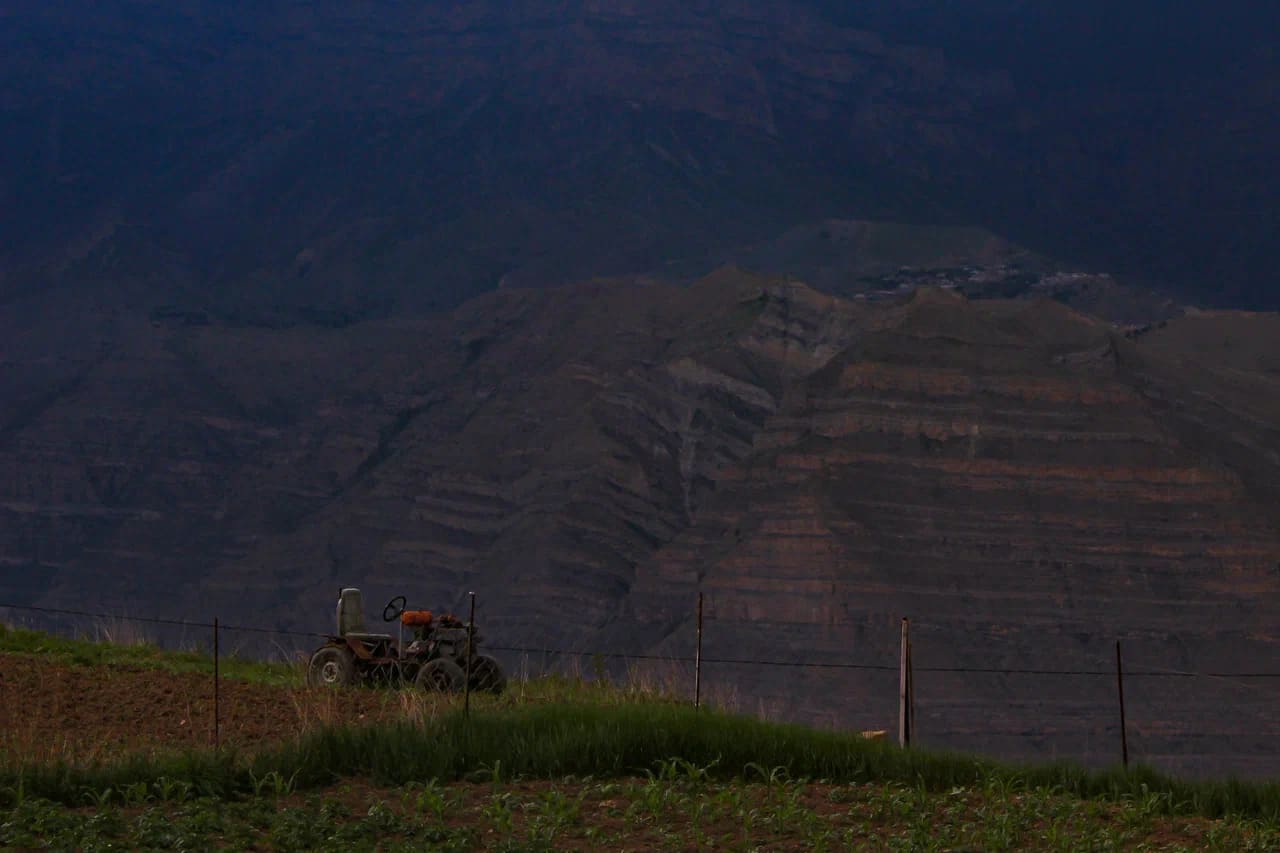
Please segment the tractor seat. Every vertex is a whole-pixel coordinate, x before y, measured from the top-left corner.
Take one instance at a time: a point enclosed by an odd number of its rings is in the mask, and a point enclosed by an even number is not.
[[[369,633],[364,630],[365,626],[361,592],[355,588],[344,588],[340,594],[337,609],[337,620],[338,636],[353,639],[367,643],[374,643],[393,640],[391,635],[382,633]]]

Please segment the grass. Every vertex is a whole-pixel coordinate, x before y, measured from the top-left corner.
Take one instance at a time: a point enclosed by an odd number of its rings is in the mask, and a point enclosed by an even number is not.
[[[29,655],[47,657],[63,663],[84,666],[118,666],[161,670],[171,672],[211,672],[213,664],[212,654],[204,651],[178,651],[166,649],[142,640],[126,643],[98,642],[88,639],[72,639],[0,623],[0,653]],[[301,663],[270,662],[253,660],[233,654],[221,654],[219,660],[219,672],[222,677],[277,686],[299,684],[301,677]]]
[[[166,779],[212,796],[233,797],[258,794],[262,779],[288,780],[291,788],[314,790],[351,778],[367,778],[386,785],[485,778],[555,779],[570,776],[617,778],[641,775],[661,761],[677,758],[681,767],[702,768],[705,777],[719,780],[820,779],[843,784],[906,784],[930,792],[998,786],[1011,791],[1046,790],[1081,799],[1113,802],[1144,801],[1154,813],[1257,819],[1280,825],[1280,785],[1236,782],[1192,782],[1167,777],[1146,769],[1098,773],[1065,764],[1016,767],[962,755],[901,749],[851,736],[656,703],[604,704],[515,705],[478,710],[467,720],[456,708],[412,724],[325,729],[252,756],[207,752],[138,758],[80,767],[58,763],[7,768],[0,772],[0,802],[11,806],[31,795],[75,806],[91,792],[120,791]]]

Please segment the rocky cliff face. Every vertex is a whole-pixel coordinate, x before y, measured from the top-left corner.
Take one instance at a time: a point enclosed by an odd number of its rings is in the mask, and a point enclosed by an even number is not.
[[[1108,761],[1114,754],[1111,676],[998,675],[973,669],[1109,671],[1114,639],[1124,639],[1131,666],[1191,672],[1261,671],[1275,658],[1280,434],[1270,342],[1280,325],[1273,315],[1196,314],[1128,334],[1050,301],[968,301],[954,292],[925,289],[908,298],[875,303],[838,300],[795,283],[725,270],[686,289],[644,280],[493,293],[440,318],[357,324],[344,329],[245,329],[178,315],[142,321],[86,308],[64,342],[42,351],[64,318],[8,315],[10,339],[31,344],[4,354],[5,419],[0,430],[0,558],[9,595],[44,604],[223,619],[305,630],[325,629],[337,586],[358,583],[373,603],[402,591],[426,607],[459,607],[467,590],[479,592],[485,632],[493,642],[682,655],[691,651],[693,602],[706,596],[708,657],[895,666],[898,619],[913,617],[921,740],[936,745]],[[1254,681],[1146,678],[1135,680],[1129,696],[1136,755],[1181,770],[1269,772],[1275,715]],[[710,665],[703,682],[744,709],[839,726],[883,727],[894,720],[895,672]]]
[[[1276,655],[1270,626],[1280,584],[1276,506],[1260,486],[1276,472],[1235,412],[1208,414],[1227,402],[1207,386],[1157,384],[1147,349],[1118,338],[1104,326],[1049,303],[1032,306],[966,303],[950,295],[924,293],[802,382],[757,437],[753,456],[724,475],[715,499],[693,525],[659,552],[629,598],[636,620],[653,626],[684,612],[670,646],[687,652],[692,634],[690,600],[706,595],[710,657],[883,665],[894,661],[900,617],[913,617],[916,667],[938,670],[917,676],[922,736],[929,743],[1024,755],[1040,750],[1110,762],[1118,734],[1112,720],[1111,642],[1123,638],[1132,666],[1228,673]],[[1144,758],[1182,770],[1200,769],[1231,751],[1235,768],[1262,773],[1276,722],[1256,684],[1146,678],[1130,684],[1130,721],[1137,721]],[[837,724],[881,725],[894,718],[895,674],[725,666],[711,671],[774,711]],[[1039,676],[1044,669],[1102,671],[1102,676]],[[1225,460],[1243,461],[1245,444],[1261,455],[1252,465],[1235,467]],[[983,669],[1031,670],[1020,675],[982,674]],[[1219,713],[1225,702],[1242,716],[1231,719]]]
[[[848,343],[852,308],[827,298],[802,289],[800,299],[771,300],[771,288],[796,288],[724,273],[686,291],[663,285],[595,286],[543,295],[520,291],[484,299],[459,313],[451,344],[466,364],[437,388],[420,409],[396,420],[394,436],[385,430],[378,455],[332,504],[209,581],[209,588],[239,589],[247,582],[322,609],[332,587],[353,571],[390,590],[410,578],[428,600],[456,602],[467,588],[484,587],[490,634],[543,643],[579,643],[614,619],[648,555],[693,521],[722,471],[751,453],[753,438],[776,410],[787,385]]]

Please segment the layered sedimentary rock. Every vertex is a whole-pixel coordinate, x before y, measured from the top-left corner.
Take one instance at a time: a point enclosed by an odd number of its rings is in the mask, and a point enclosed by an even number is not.
[[[665,286],[597,286],[551,294],[516,292],[485,298],[457,316],[453,344],[469,363],[444,382],[433,403],[400,424],[381,460],[332,504],[210,581],[209,589],[238,589],[245,580],[295,597],[321,612],[332,588],[354,573],[377,590],[393,590],[411,581],[416,596],[452,605],[469,589],[483,588],[487,630],[497,639],[577,646],[611,623],[649,555],[693,522],[722,472],[752,453],[754,437],[777,408],[788,385],[847,344],[856,327],[849,319],[859,310],[803,288],[725,273],[685,291]]]
[[[327,629],[336,588],[355,583],[372,604],[403,591],[420,607],[458,607],[476,590],[484,632],[494,643],[682,656],[692,651],[694,602],[704,595],[708,658],[868,666],[850,670],[710,663],[703,679],[710,694],[741,709],[843,727],[891,727],[895,717],[899,619],[912,616],[920,740],[1005,754],[1111,759],[1118,736],[1112,710],[1115,639],[1135,669],[1219,673],[1219,678],[1133,677],[1128,697],[1135,755],[1182,770],[1272,772],[1277,728],[1264,680],[1229,675],[1270,671],[1277,656],[1280,446],[1271,342],[1280,327],[1273,315],[1191,315],[1149,329],[1121,330],[1049,301],[972,301],[940,289],[885,303],[844,302],[796,283],[725,270],[687,289],[643,280],[491,294],[441,318],[358,324],[345,329],[246,329],[169,317],[86,320],[60,358],[37,347],[4,353],[5,420],[0,425],[0,559],[8,594],[43,605],[228,621],[309,631]],[[34,329],[60,319],[30,315],[11,330]]]
[[[753,456],[727,473],[698,522],[659,552],[629,599],[637,620],[657,625],[683,611],[682,623],[668,626],[671,649],[689,650],[691,603],[700,591],[706,596],[708,656],[880,666],[896,663],[899,618],[912,616],[921,738],[935,744],[1026,755],[1045,751],[1106,762],[1115,753],[1113,642],[1124,639],[1132,666],[1189,672],[1253,672],[1278,658],[1274,628],[1280,583],[1276,504],[1250,481],[1274,482],[1274,463],[1258,458],[1266,472],[1231,466],[1248,452],[1274,453],[1274,432],[1261,441],[1222,414],[1206,422],[1217,389],[1167,385],[1154,400],[1151,359],[1104,325],[1055,305],[976,304],[945,294],[923,293],[895,317],[805,379],[757,437]],[[1280,736],[1263,682],[1170,676],[1130,681],[1131,716],[1145,759],[1185,770],[1233,753],[1237,770],[1264,770]],[[895,673],[725,666],[722,675],[776,712],[839,724],[893,722],[897,694]],[[1220,453],[1187,439],[1189,430],[1215,434]],[[983,669],[1028,670],[1015,676],[983,673]],[[1044,671],[1075,670],[1081,674],[1037,675]]]

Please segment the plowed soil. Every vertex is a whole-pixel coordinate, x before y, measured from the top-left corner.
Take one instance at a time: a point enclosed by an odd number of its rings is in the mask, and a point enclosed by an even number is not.
[[[79,760],[127,752],[209,746],[213,744],[214,686],[212,675],[115,666],[79,667],[32,656],[0,654],[0,752],[33,759],[62,758]],[[221,743],[251,749],[289,738],[325,723],[362,723],[401,718],[419,718],[434,711],[436,701],[412,691],[365,689],[336,690],[269,686],[226,679],[219,681],[219,712]]]

